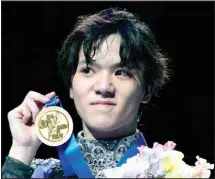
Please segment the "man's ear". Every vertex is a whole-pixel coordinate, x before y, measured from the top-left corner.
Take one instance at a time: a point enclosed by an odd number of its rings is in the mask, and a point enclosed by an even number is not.
[[[70,98],[73,99],[74,99],[73,92],[72,88],[70,88]]]
[[[147,90],[146,90],[143,98],[141,102],[141,103],[146,104],[149,102],[152,96],[152,89],[150,85]]]

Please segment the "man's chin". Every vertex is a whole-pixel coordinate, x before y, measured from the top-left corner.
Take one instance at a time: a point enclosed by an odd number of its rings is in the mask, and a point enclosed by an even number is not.
[[[116,130],[118,127],[119,129],[118,125],[114,124],[109,124],[106,122],[103,123],[102,121],[101,123],[91,124],[92,125],[89,124],[88,126],[91,130],[101,132],[108,132]]]

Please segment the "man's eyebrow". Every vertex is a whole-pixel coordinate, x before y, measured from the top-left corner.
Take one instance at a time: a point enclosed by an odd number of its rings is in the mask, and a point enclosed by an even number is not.
[[[101,68],[101,65],[95,62],[97,60],[92,60],[94,61],[90,61],[89,64],[90,65],[100,68]],[[124,67],[124,65],[123,67],[121,63],[115,63],[109,66],[112,68],[115,68]],[[86,60],[82,60],[84,61],[79,61],[78,65],[87,65],[87,64]]]

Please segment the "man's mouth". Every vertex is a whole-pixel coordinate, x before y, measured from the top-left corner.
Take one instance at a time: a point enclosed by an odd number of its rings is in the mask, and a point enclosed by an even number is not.
[[[96,102],[92,102],[91,105],[99,105],[110,106],[114,106],[117,104],[111,101],[94,101]]]

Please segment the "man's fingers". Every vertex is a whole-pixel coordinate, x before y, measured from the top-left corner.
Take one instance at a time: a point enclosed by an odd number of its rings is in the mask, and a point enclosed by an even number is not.
[[[9,122],[14,119],[22,119],[22,115],[23,117],[22,112],[22,108],[23,107],[19,106],[9,112],[8,114],[8,118]]]
[[[55,95],[56,97],[56,93],[54,92],[52,92],[45,95],[50,98],[50,99],[54,97]],[[57,104],[59,102],[58,98],[57,100]]]
[[[9,120],[13,118],[18,119],[22,119],[25,124],[26,124],[31,120],[35,121],[35,119],[39,112],[42,108],[44,104],[48,102],[50,99],[56,95],[55,92],[51,92],[45,95],[43,95],[39,93],[34,91],[30,91],[26,96],[22,104],[10,112],[8,114],[8,118]]]
[[[50,99],[50,98],[37,92],[31,91],[27,94],[27,95],[24,101],[25,103],[25,100],[29,98],[37,102],[45,103],[49,101]]]
[[[44,104],[48,102],[49,100],[50,102],[50,99],[56,95],[55,92],[51,92],[45,95],[43,95],[39,93],[34,91],[30,91],[26,96],[22,104],[25,105],[26,105],[28,100],[34,101],[37,105],[38,109],[41,110]],[[33,109],[37,108],[35,107],[36,108],[31,108]]]
[[[51,98],[55,96],[57,94],[55,92],[51,92],[45,95],[45,96],[49,98]]]
[[[27,124],[30,119],[31,119],[32,115],[29,109],[24,105],[22,106],[22,110],[23,118],[22,119],[25,124]]]
[[[37,105],[33,100],[29,99],[26,101],[26,105],[28,109],[29,109],[32,114],[33,121],[35,121],[35,119],[38,113],[39,113],[39,109]]]

